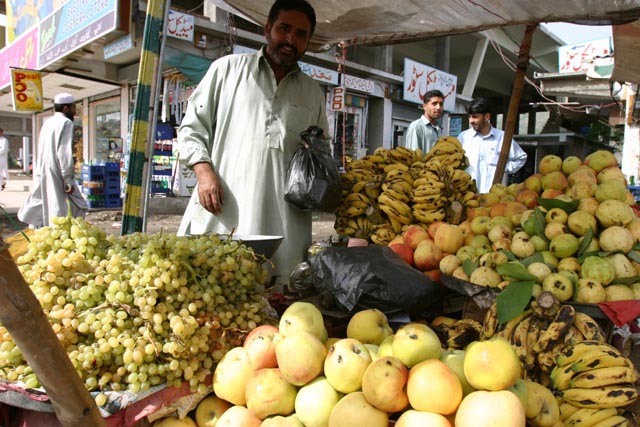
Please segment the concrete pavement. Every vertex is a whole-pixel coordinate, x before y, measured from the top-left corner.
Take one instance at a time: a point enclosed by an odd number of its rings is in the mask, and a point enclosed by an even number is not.
[[[33,186],[31,176],[24,175],[18,170],[10,170],[10,175],[5,187],[4,191],[0,191],[0,206],[14,217],[20,208],[24,203]]]

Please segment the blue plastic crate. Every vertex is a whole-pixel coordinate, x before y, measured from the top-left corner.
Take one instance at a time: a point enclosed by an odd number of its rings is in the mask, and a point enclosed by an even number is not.
[[[105,207],[108,208],[113,208],[122,207],[122,200],[119,193],[117,194],[106,194],[105,199]]]
[[[101,195],[105,193],[105,187],[101,186],[97,187],[88,187],[83,185],[82,188],[82,193],[88,195]]]
[[[87,202],[89,209],[105,208],[105,201],[104,199],[102,200],[88,200]]]
[[[81,172],[81,177],[83,181],[103,181],[105,177],[105,169],[103,165],[90,165],[84,164],[86,165],[82,165]]]

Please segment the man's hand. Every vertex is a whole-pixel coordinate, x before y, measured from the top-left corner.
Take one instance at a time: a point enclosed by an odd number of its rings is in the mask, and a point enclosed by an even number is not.
[[[70,194],[72,194],[74,192],[75,186],[67,184],[66,185],[65,183],[64,188],[65,193]]]
[[[208,211],[216,215],[220,214],[224,203],[224,190],[218,177],[214,171],[212,166],[208,163],[196,163],[193,168],[198,182],[198,193],[200,204]]]

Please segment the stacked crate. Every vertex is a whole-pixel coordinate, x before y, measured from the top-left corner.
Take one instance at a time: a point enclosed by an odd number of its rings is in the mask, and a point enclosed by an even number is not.
[[[108,162],[103,164],[89,165],[86,164],[82,166],[81,176],[82,180],[82,191],[85,196],[90,209],[109,208],[117,208],[122,207],[122,201],[120,191],[120,164],[115,162]]]

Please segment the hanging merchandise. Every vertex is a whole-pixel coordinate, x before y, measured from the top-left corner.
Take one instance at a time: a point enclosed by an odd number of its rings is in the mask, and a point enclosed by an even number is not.
[[[161,102],[162,102],[161,113],[161,121],[163,122],[167,122],[167,108],[168,104],[167,101],[169,97],[169,79],[164,78],[163,90],[163,94]]]

